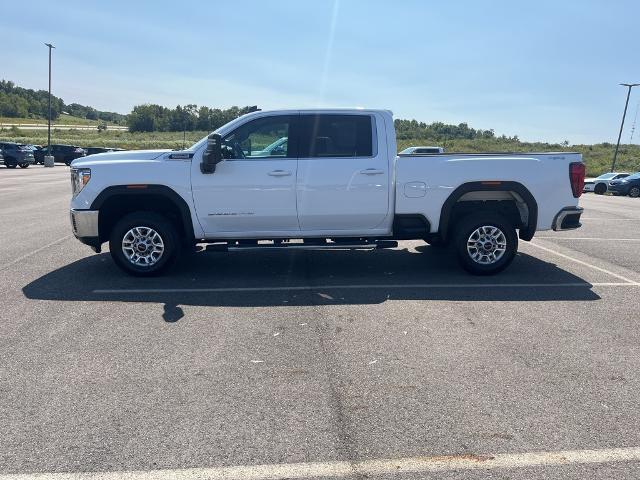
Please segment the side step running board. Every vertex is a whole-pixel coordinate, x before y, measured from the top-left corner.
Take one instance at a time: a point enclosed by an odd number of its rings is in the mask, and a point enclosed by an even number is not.
[[[257,251],[257,250],[266,251],[305,250],[368,250],[394,248],[398,247],[398,242],[391,240],[379,240],[368,243],[344,243],[340,242],[330,243],[307,244],[303,243],[280,243],[276,244],[272,243],[260,244],[230,244],[209,244],[203,249],[208,252]]]

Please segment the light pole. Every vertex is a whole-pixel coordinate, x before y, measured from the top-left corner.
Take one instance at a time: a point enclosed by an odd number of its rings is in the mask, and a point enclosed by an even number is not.
[[[48,138],[47,155],[50,156],[51,154],[51,142],[50,144],[51,137],[50,133],[51,125],[51,50],[56,47],[49,43],[45,43],[49,50],[49,68],[48,73],[49,85],[48,83],[49,88],[48,109]]]
[[[628,87],[628,90],[624,110],[621,125],[617,142],[612,162],[611,172],[614,172],[621,138],[627,110],[629,100],[631,91],[632,88],[640,85],[640,83],[631,84],[621,83],[620,85]]]

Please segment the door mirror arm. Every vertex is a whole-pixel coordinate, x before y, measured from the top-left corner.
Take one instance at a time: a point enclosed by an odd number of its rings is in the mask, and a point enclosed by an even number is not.
[[[201,172],[204,174],[214,174],[216,167],[216,165],[222,161],[222,148],[221,150],[222,139],[221,134],[213,133],[208,136],[206,151],[203,154],[202,161],[200,165]]]

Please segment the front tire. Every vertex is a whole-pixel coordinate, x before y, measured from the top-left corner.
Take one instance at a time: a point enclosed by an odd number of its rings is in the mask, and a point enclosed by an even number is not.
[[[23,164],[19,164],[20,168],[24,169],[29,167],[29,163],[21,163]]]
[[[497,213],[487,211],[473,213],[462,218],[456,225],[454,236],[454,246],[461,266],[470,273],[476,275],[493,275],[505,269],[514,260],[518,246],[518,240],[515,228],[504,216]]]
[[[153,276],[158,275],[173,265],[177,259],[180,249],[180,242],[174,226],[165,217],[153,212],[135,212],[125,216],[114,226],[109,241],[110,251],[114,261],[122,270],[131,275],[138,276]]]
[[[607,186],[606,185],[602,183],[598,183],[594,188],[594,193],[599,195],[603,195],[607,190]]]
[[[640,197],[640,187],[636,186],[634,186],[629,189],[629,194],[628,192],[629,197],[636,198]]]

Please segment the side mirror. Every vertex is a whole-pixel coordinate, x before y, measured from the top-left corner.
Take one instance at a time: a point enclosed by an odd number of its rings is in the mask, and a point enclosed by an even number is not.
[[[203,154],[202,161],[200,165],[201,172],[204,174],[210,174],[215,173],[216,165],[222,161],[222,151],[221,147],[222,139],[221,134],[213,133],[208,136],[206,151]]]

